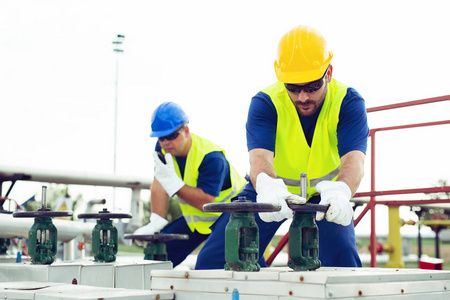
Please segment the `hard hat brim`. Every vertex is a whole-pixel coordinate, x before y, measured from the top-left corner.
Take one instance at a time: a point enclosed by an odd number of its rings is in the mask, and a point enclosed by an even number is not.
[[[166,136],[171,134],[175,132],[178,126],[174,129],[171,129],[163,131],[153,131],[150,133],[150,137],[156,137],[158,138]]]
[[[316,69],[292,72],[283,71],[279,65],[276,59],[274,63],[274,67],[277,79],[281,82],[285,83],[296,84],[300,84],[314,81],[320,79],[331,63],[331,60],[333,56],[332,52],[330,50],[328,59],[321,66]]]

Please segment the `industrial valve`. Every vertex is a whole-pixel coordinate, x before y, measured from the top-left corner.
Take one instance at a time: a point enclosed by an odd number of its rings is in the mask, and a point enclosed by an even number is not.
[[[28,253],[33,264],[50,264],[54,262],[54,258],[57,252],[57,229],[52,222],[52,217],[63,217],[72,216],[72,211],[50,211],[46,206],[46,192],[47,186],[42,186],[42,195],[41,199],[42,207],[36,211],[24,212],[14,212],[12,217],[19,218],[35,218],[32,226],[29,231],[28,240]]]
[[[202,209],[206,212],[230,212],[230,219],[225,229],[225,270],[242,271],[259,271],[261,266],[258,264],[259,256],[259,230],[255,218],[254,213],[259,212],[270,212],[279,211],[281,207],[266,203],[256,203],[245,199],[245,197],[239,197],[239,199],[229,203],[217,203],[205,204]]]
[[[144,260],[167,261],[168,259],[165,242],[173,240],[185,240],[189,239],[189,236],[185,234],[164,234],[156,233],[151,235],[136,235],[128,234],[124,235],[124,239],[130,239],[147,242],[147,244],[144,250]]]
[[[117,218],[119,219],[126,218],[130,218],[133,216],[130,214],[118,213],[110,213],[106,208],[96,213],[89,213],[79,214],[78,217],[80,219],[97,219],[97,223],[94,227],[92,233],[92,250],[94,257],[95,261],[100,262],[112,262],[116,260],[116,255],[118,251],[118,232],[111,219]]]
[[[318,228],[315,222],[316,211],[327,212],[329,205],[309,204],[294,204],[288,203],[288,205],[294,212],[293,219],[289,231],[289,257],[288,266],[295,271],[317,270],[322,265],[318,258],[319,254],[319,233]],[[300,181],[301,189],[301,196],[306,198],[307,182],[306,174],[302,172]]]

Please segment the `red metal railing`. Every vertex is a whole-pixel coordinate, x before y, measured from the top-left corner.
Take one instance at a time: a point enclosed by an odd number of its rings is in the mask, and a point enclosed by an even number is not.
[[[387,205],[395,203],[392,201],[377,201],[375,196],[390,195],[395,195],[421,193],[429,193],[450,192],[450,186],[431,188],[421,188],[385,191],[376,191],[375,186],[375,153],[376,155],[375,147],[376,143],[375,132],[396,130],[412,128],[443,125],[446,124],[450,124],[450,120],[432,122],[395,126],[371,129],[369,135],[371,139],[371,162],[370,185],[370,192],[358,193],[354,197],[360,197],[369,196],[370,200],[359,215],[354,221],[355,227],[370,209],[371,222],[370,229],[371,229],[370,240],[370,245],[376,245],[375,212],[375,206],[378,204],[383,204]],[[450,101],[450,95],[437,97],[420,100],[412,101],[390,105],[381,106],[367,109],[368,113],[392,109],[401,108],[425,104],[444,101]],[[376,247],[370,247],[371,259],[370,267],[376,267]],[[444,203],[449,203],[449,199],[441,199],[442,201],[435,202],[431,200],[422,200],[421,204]],[[396,205],[411,205],[418,202],[405,200],[404,202],[395,201]]]
[[[377,204],[402,206],[403,205],[417,205],[443,203],[450,203],[450,199],[420,200],[391,200],[377,201],[376,196],[394,195],[424,193],[431,193],[450,192],[450,186],[436,187],[381,191],[376,191],[375,186],[375,146],[376,144],[375,133],[381,131],[387,131],[421,127],[434,126],[450,124],[450,120],[440,121],[412,124],[371,129],[369,135],[371,139],[371,161],[370,184],[370,191],[355,194],[354,198],[361,197],[370,197],[369,201],[358,216],[354,220],[354,226],[356,226],[366,214],[370,210],[371,223],[370,228],[371,232],[370,237],[370,245],[376,245],[375,212],[375,207]],[[368,113],[388,110],[444,101],[450,101],[450,94],[444,96],[424,99],[370,108],[366,109]],[[288,242],[288,232],[279,242],[275,249],[266,261],[267,265],[271,265],[276,256]],[[371,259],[370,267],[376,267],[376,247],[370,247]]]

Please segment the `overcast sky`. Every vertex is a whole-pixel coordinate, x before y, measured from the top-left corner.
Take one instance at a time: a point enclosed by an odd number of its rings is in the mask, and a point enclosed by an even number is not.
[[[153,162],[151,156],[156,140],[149,138],[150,118],[154,109],[163,101],[177,101],[190,116],[191,131],[214,141],[225,149],[229,158],[243,176],[249,170],[245,135],[245,125],[248,106],[253,95],[276,80],[273,68],[278,41],[285,32],[297,25],[304,24],[316,27],[324,34],[333,53],[334,77],[359,91],[366,101],[366,107],[372,107],[450,94],[449,83],[450,24],[448,1],[260,1],[143,1],[75,1],[59,0],[39,1],[1,0],[0,5],[0,126],[1,130],[0,165],[100,173],[113,173],[115,80],[118,73],[117,174],[152,178]],[[429,187],[440,178],[449,180],[450,160],[448,153],[450,125],[438,127],[385,133],[377,135],[377,189]],[[450,103],[443,103],[368,115],[370,128],[450,119]],[[124,35],[123,52],[118,59],[112,44],[118,34]],[[368,191],[369,181],[368,170],[359,191]]]

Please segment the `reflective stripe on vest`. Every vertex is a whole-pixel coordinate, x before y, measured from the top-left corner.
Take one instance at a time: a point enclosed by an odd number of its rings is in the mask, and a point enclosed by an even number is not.
[[[328,86],[327,94],[318,117],[314,133],[311,148],[307,142],[299,118],[298,113],[287,92],[283,83],[278,82],[261,91],[269,95],[277,111],[277,125],[274,160],[273,164],[278,177],[282,178],[291,193],[300,194],[300,173],[306,173],[308,178],[308,187],[307,189],[308,199],[312,196],[317,194],[315,188],[316,184],[323,180],[336,180],[340,167],[340,159],[337,146],[337,126],[339,119],[340,108],[348,87],[332,78]]]
[[[222,148],[208,140],[200,137],[192,133],[192,145],[186,158],[186,162],[183,181],[189,186],[196,187],[199,173],[198,170],[205,156],[209,153],[216,151],[221,151],[226,158],[224,150]],[[180,207],[187,224],[192,232],[195,230],[202,234],[207,234],[211,233],[210,227],[220,215],[222,213],[208,212],[204,212],[188,204],[179,197]],[[246,180],[240,176],[228,160],[230,172],[231,187],[220,192],[219,196],[215,198],[214,203],[229,202],[231,198],[238,194],[246,184]],[[176,171],[179,177],[181,178],[180,170],[175,158],[173,158]]]
[[[320,181],[328,180],[330,181],[334,179],[338,175],[340,170],[340,165],[339,167],[330,173],[323,176],[319,178],[309,180],[309,184],[311,187],[315,187]],[[298,180],[296,180],[285,178],[278,176],[278,178],[281,178],[286,185],[295,186],[300,186],[300,179]]]

